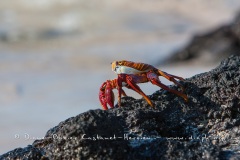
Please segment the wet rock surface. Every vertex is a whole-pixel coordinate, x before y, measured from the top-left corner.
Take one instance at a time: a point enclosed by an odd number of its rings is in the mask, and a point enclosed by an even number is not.
[[[188,104],[180,97],[161,89],[150,95],[151,100],[155,103],[156,109],[151,108],[144,99],[140,99],[136,100],[130,97],[124,97],[122,100],[123,107],[111,109],[106,111],[100,109],[88,111],[77,116],[69,118],[47,132],[44,139],[37,140],[31,145],[25,148],[19,148],[0,156],[0,159],[12,159],[16,158],[25,159],[121,159],[204,159],[239,159],[240,127],[240,56],[232,56],[222,61],[218,67],[208,72],[196,75],[181,83],[186,87],[185,91],[189,98]],[[170,86],[171,88],[181,90],[176,86]]]
[[[222,26],[209,32],[204,34],[200,34],[193,37],[189,44],[182,49],[172,54],[172,56],[168,58],[169,59],[163,62],[167,64],[171,63],[188,62],[192,62],[202,64],[206,64],[217,63],[231,55],[240,55],[239,49],[240,51],[240,11],[232,23]]]

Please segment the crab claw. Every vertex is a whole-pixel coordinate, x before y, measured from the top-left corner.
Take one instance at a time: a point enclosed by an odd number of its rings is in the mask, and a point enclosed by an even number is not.
[[[105,90],[106,82],[105,82],[101,85],[99,93],[99,99],[103,109],[105,110],[109,109],[107,107],[107,102],[105,96]]]
[[[103,108],[103,110],[107,110],[108,109],[107,104],[112,108],[114,107],[114,94],[112,90],[113,89],[110,81],[109,80],[105,82],[101,85],[99,93],[99,99],[101,104]]]

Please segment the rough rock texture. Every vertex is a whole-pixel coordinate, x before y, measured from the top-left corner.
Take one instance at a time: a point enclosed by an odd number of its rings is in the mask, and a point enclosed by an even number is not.
[[[220,66],[208,72],[197,75],[181,83],[185,86],[187,94],[190,102],[186,103],[181,98],[162,89],[149,96],[156,105],[156,109],[151,108],[144,99],[140,99],[136,100],[130,97],[126,97],[122,99],[122,103],[123,107],[104,111],[100,109],[89,111],[68,119],[48,131],[44,139],[35,141],[33,144],[23,149],[19,148],[0,156],[0,159],[12,159],[16,158],[27,159],[64,159],[240,159],[240,149],[239,145],[240,141],[240,56],[233,56],[223,61]],[[170,88],[179,89],[176,85]]]
[[[230,56],[231,55],[240,55],[240,51],[239,53],[240,47],[240,12],[236,17],[234,21],[230,24],[223,26],[220,27],[214,30],[202,35],[198,35],[194,36],[190,43],[181,50],[176,51],[178,52],[173,53],[171,57],[169,57],[169,59],[164,61],[166,64],[179,62],[183,61],[184,62],[192,62],[204,64],[202,63],[210,64],[213,62],[218,62]]]
[[[36,148],[31,145],[26,146],[28,147],[22,148],[17,148],[13,150],[2,156],[0,156],[0,159],[25,159],[23,160],[32,159],[41,159],[45,153],[44,153],[43,149]]]

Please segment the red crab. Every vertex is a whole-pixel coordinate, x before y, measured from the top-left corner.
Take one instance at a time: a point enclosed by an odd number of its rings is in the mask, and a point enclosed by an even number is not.
[[[184,80],[182,77],[175,76],[162,71],[148,64],[131,62],[132,61],[121,60],[123,61],[116,61],[112,62],[112,70],[116,73],[118,74],[118,78],[112,80],[108,80],[101,85],[99,95],[99,99],[104,110],[108,110],[107,103],[112,109],[114,106],[114,96],[113,89],[117,89],[118,91],[118,105],[121,106],[121,95],[126,96],[126,94],[122,88],[122,87],[126,87],[135,91],[141,95],[143,96],[150,106],[154,107],[154,105],[147,95],[143,92],[137,84],[140,83],[144,83],[149,82],[177,95],[183,98],[186,102],[188,101],[188,97],[183,93],[176,90],[174,90],[165,85],[159,80],[159,76],[162,76],[171,81],[175,84],[181,87],[184,92],[184,87],[175,79]]]

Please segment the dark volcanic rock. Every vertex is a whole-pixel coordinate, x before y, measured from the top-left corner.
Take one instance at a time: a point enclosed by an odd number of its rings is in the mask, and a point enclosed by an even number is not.
[[[177,51],[178,52],[173,53],[171,57],[164,61],[165,64],[180,62],[192,62],[204,64],[213,63],[218,62],[230,56],[231,55],[240,55],[240,12],[236,17],[234,21],[230,24],[220,27],[208,33],[201,35],[197,35],[193,37],[189,44],[182,49]]]
[[[40,159],[44,157],[43,155],[45,154],[43,150],[43,149],[36,148],[31,145],[26,146],[28,147],[22,148],[17,148],[1,156],[0,155],[0,159],[5,159],[3,160],[12,159],[22,159],[26,160],[31,159]]]
[[[182,98],[161,89],[150,96],[151,100],[155,103],[156,109],[151,108],[144,99],[136,100],[130,97],[124,97],[122,100],[123,107],[112,109],[105,111],[98,109],[89,111],[68,119],[48,131],[44,139],[35,141],[32,145],[22,149],[16,149],[0,156],[0,159],[12,159],[16,158],[27,159],[64,159],[168,159],[240,159],[239,151],[240,128],[240,56],[232,56],[223,61],[220,66],[208,72],[197,75],[181,83],[185,86],[187,94],[189,98],[189,102],[185,103]],[[176,86],[170,86],[174,89],[180,89]]]

